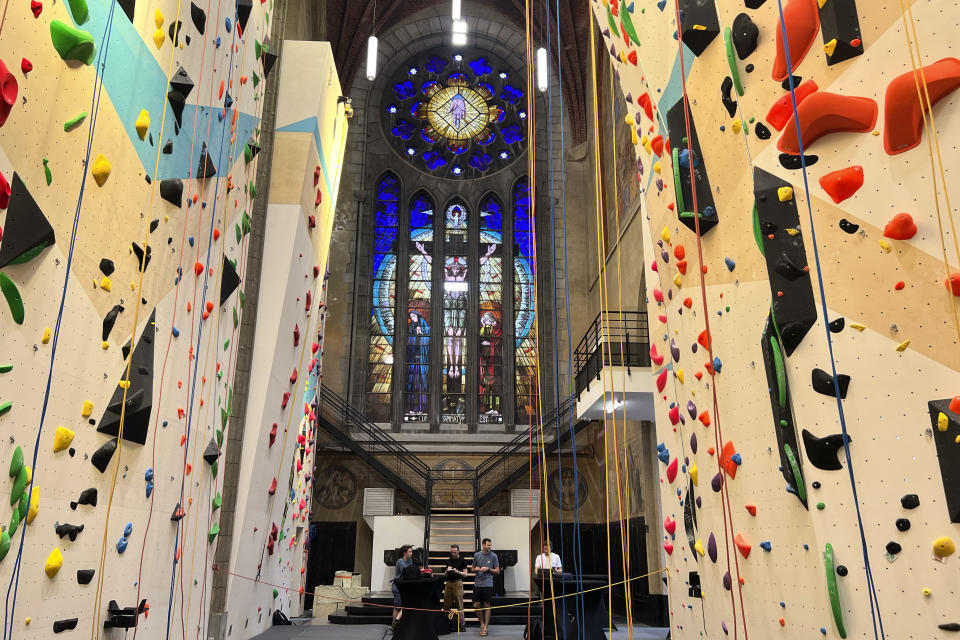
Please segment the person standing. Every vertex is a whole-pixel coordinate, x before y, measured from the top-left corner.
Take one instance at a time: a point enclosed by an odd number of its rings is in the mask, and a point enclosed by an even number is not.
[[[400,549],[400,557],[396,563],[395,572],[395,577],[391,583],[391,587],[394,607],[393,612],[393,620],[391,624],[391,629],[395,630],[402,616],[403,611],[401,597],[399,590],[396,584],[396,580],[401,578],[404,569],[413,565],[412,554],[413,556],[413,549],[412,545],[403,545]]]
[[[457,610],[459,630],[464,631],[465,623],[463,611],[463,578],[469,576],[466,559],[460,555],[460,550],[458,544],[451,544],[450,553],[446,565],[446,582],[444,590],[444,610]]]
[[[493,575],[499,574],[501,569],[497,555],[491,551],[492,543],[490,538],[483,538],[481,546],[481,550],[474,554],[472,570],[476,573],[474,585],[474,607],[477,611],[477,616],[481,626],[480,636],[488,636],[488,627],[491,615],[490,607],[493,591]]]

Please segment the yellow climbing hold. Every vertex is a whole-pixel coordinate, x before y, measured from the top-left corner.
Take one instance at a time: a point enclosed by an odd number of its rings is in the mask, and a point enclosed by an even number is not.
[[[92,165],[92,174],[98,186],[102,187],[109,177],[113,167],[103,154],[99,154]]]
[[[48,327],[46,327],[43,332],[41,340],[42,344],[48,344],[50,340],[51,336],[51,329]]]
[[[896,351],[901,352],[903,351],[908,347],[910,343],[910,339],[907,339],[899,344],[896,348]]]
[[[38,514],[39,508],[39,486],[34,486],[31,493],[29,508],[26,520],[27,525],[31,524]]]
[[[676,374],[676,376],[678,380],[681,384],[684,383],[684,374],[683,369],[677,369]]]
[[[880,240],[879,243],[880,247],[882,248],[884,252],[888,253],[892,250],[889,244],[883,240]]]
[[[694,486],[698,486],[698,469],[696,464],[691,464],[688,470],[688,474],[690,478],[694,485]]]
[[[25,624],[29,625],[31,621],[31,618],[29,617],[28,616],[25,620]]]
[[[161,48],[165,40],[165,35],[162,29],[157,29],[153,36],[153,40],[157,49]]]
[[[644,149],[648,153],[652,153],[653,151],[651,143],[649,137],[645,134],[640,141]]]
[[[790,237],[795,236],[799,234],[800,232],[799,228],[786,228],[785,230]]]
[[[639,138],[635,128],[631,128],[631,141],[634,146],[635,146],[639,143]]]
[[[102,289],[108,292],[111,291],[111,281],[107,276],[103,276],[99,284]]]
[[[793,191],[792,187],[788,186],[778,188],[777,194],[778,192],[778,198],[780,202],[785,202],[789,201],[793,199]]]
[[[104,350],[108,350],[109,348],[109,342],[107,341],[103,341],[101,344],[102,349]]]
[[[156,26],[159,30],[163,26],[164,22],[164,17],[162,13],[159,9],[156,9],[154,18]]]
[[[629,113],[625,115],[624,120],[625,124],[629,126],[634,126],[635,122],[633,115]]]
[[[960,444],[960,435],[958,435],[955,439],[955,443]]]
[[[825,5],[827,0],[817,0],[819,8],[821,8],[822,9]]]
[[[136,130],[141,140],[144,140],[149,129],[150,123],[150,118],[147,109],[142,109],[135,123]]]
[[[130,385],[130,381],[125,379],[126,380],[120,380],[118,384],[119,387],[123,389],[128,389]]]
[[[705,31],[706,29],[707,28],[703,25],[696,24],[691,27],[695,30]]]
[[[822,46],[827,55],[828,56],[832,56],[834,52],[837,45],[837,40],[838,39],[834,38],[829,41]]]
[[[75,432],[63,426],[58,426],[55,432],[53,451],[56,453],[67,449],[71,443],[75,435]]]
[[[92,402],[88,401],[84,401],[82,407],[81,413],[82,417],[89,417],[92,413],[94,406]]]
[[[670,243],[670,233],[668,227],[665,226],[662,231],[661,234],[661,238],[664,242],[669,243]]]
[[[945,558],[955,553],[956,549],[955,545],[951,538],[944,536],[935,540],[933,544],[933,551],[934,555],[940,558]]]
[[[922,594],[926,597],[930,597],[930,596],[932,592],[930,588],[926,587],[922,589]]]
[[[49,555],[45,563],[44,570],[48,578],[53,578],[63,565],[63,558],[61,550],[59,548],[55,548]]]
[[[662,166],[660,161],[659,160],[654,163],[653,168],[653,169],[656,174],[660,174],[662,170]]]
[[[694,547],[695,549],[701,557],[705,555],[704,547],[703,546],[702,541],[698,539],[695,543]]]
[[[731,126],[732,131],[736,134],[740,133],[742,129],[742,121],[738,118],[732,121]]]
[[[942,432],[947,431],[949,423],[948,417],[943,412],[939,412],[937,422],[938,430]]]
[[[24,468],[26,472],[26,484],[28,485],[31,483],[32,479],[32,470],[30,466],[25,465]]]
[[[682,286],[682,281],[681,274],[678,272],[675,276],[673,280],[674,283],[678,288]]]
[[[862,332],[866,327],[862,324],[854,322],[850,323],[851,328],[855,329]]]

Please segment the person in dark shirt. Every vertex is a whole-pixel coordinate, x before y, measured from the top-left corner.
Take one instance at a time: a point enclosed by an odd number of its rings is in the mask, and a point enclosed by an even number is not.
[[[457,609],[458,613],[458,622],[461,632],[465,627],[465,623],[463,611],[463,578],[469,576],[467,569],[467,560],[460,553],[458,544],[451,544],[450,549],[450,554],[446,563],[446,582],[444,592],[444,609],[449,610]]]
[[[401,595],[395,581],[401,577],[405,568],[413,565],[412,557],[413,553],[413,549],[412,545],[404,545],[399,549],[400,557],[396,564],[395,577],[391,582],[391,588],[394,602],[393,619],[390,628],[395,630],[402,616],[403,612],[402,607]]]

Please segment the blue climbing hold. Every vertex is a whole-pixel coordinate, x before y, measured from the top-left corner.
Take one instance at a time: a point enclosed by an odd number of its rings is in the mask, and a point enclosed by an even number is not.
[[[124,537],[128,537],[132,534],[133,528],[133,527],[132,523],[127,523],[127,524],[124,529]]]
[[[764,541],[760,543],[760,547],[764,550],[768,552],[771,551],[771,543],[768,541]]]
[[[731,456],[731,460],[738,466],[742,464],[742,459],[741,454],[737,453],[735,453]]]
[[[719,374],[722,368],[722,363],[720,359],[720,358],[715,356],[713,360],[713,366],[714,370]]]
[[[716,212],[715,208],[711,205],[707,205],[704,209],[702,213],[703,217],[707,218],[711,218],[716,216]]]
[[[151,497],[154,486],[154,484],[152,480],[148,481],[147,481],[145,489],[146,498],[150,498]]]
[[[154,473],[152,467],[146,470],[145,475],[145,481],[152,481],[154,477]]]
[[[732,272],[735,268],[735,262],[730,258],[725,256],[724,261],[728,269],[728,270]]]
[[[658,452],[658,459],[664,464],[669,464],[670,459],[669,456],[669,450],[662,443],[657,446]]]
[[[124,553],[127,548],[128,544],[128,540],[126,537],[122,537],[117,541],[116,546],[117,551],[121,554]]]
[[[179,337],[180,333],[179,329],[178,329],[175,327],[172,328],[172,333],[173,337]]]
[[[230,32],[232,27],[231,20],[228,16],[225,19],[225,24],[226,30],[228,33]]]
[[[195,240],[193,236],[189,236],[191,237],[188,237],[188,242],[190,246],[190,247],[194,247],[195,241]]]
[[[657,5],[658,9],[662,11],[664,11],[666,4],[666,0],[658,0]]]
[[[690,168],[689,155],[689,149],[683,149],[679,151],[679,163],[681,168],[688,169]],[[699,166],[699,159],[695,151],[692,155],[693,159],[693,165],[695,168]],[[706,215],[706,212],[703,214]]]

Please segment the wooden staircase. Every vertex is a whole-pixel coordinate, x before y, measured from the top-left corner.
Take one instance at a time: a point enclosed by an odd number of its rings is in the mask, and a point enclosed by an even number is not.
[[[475,511],[474,507],[445,507],[431,506],[427,535],[428,564],[435,574],[443,574],[450,551],[450,545],[455,544],[459,545],[461,556],[465,558],[468,566],[472,563],[473,556],[476,551],[477,539]],[[467,604],[472,601],[474,579],[472,575],[463,579],[464,593],[464,600]]]

